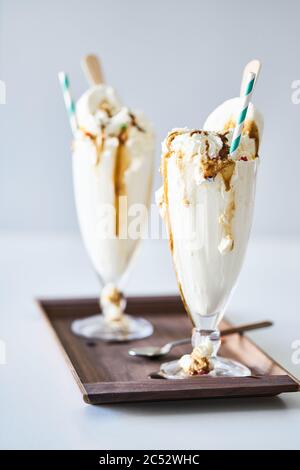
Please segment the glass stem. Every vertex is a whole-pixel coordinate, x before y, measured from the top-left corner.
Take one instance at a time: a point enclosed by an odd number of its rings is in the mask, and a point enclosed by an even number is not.
[[[217,356],[217,353],[221,345],[220,332],[216,325],[218,325],[219,315],[213,315],[211,316],[203,317],[199,317],[198,325],[193,329],[192,336],[192,344],[193,348],[197,347],[205,343],[209,340],[212,344],[213,349],[212,356],[213,358]]]
[[[126,305],[126,300],[123,295],[114,284],[107,284],[102,290],[100,298],[100,306],[103,314],[105,318],[108,322],[112,321],[116,321],[120,320],[123,316]]]

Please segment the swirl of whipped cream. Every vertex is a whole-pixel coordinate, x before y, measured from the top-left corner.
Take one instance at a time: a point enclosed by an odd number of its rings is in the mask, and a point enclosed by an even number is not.
[[[201,131],[187,131],[186,129],[182,129],[180,133],[175,136],[170,145],[170,150],[178,154],[183,155],[185,159],[190,159],[197,154],[211,158],[216,158],[223,146],[222,140],[218,134],[214,133],[208,133]]]
[[[120,110],[121,104],[112,87],[105,85],[97,85],[87,90],[78,101],[76,107],[76,113],[79,127],[92,134],[96,135],[101,128],[101,125],[105,125],[107,123],[109,115],[114,114]]]
[[[117,115],[122,109],[121,101],[119,99],[114,89],[110,86],[102,84],[101,85],[97,85],[87,90],[78,101],[76,107],[76,113],[79,127],[92,134],[92,135],[96,135],[101,132],[101,128],[107,125],[111,117]]]
[[[150,135],[153,141],[153,132],[152,128],[142,113],[133,113],[128,107],[122,106],[120,101],[112,87],[107,85],[102,84],[93,87],[85,92],[78,101],[76,107],[76,114],[80,130],[84,133],[95,137],[103,135],[104,129],[106,137],[119,137],[120,133],[125,129],[130,128],[128,136],[128,145],[130,146],[132,138],[136,143],[136,140],[144,140]]]

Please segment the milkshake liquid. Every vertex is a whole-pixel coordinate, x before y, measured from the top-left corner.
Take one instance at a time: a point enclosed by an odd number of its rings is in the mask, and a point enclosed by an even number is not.
[[[237,161],[233,170],[230,183],[230,189],[226,190],[226,185],[221,174],[216,175],[213,181],[202,180],[198,185],[191,177],[195,170],[195,166],[193,160],[186,161],[183,165],[179,165],[175,154],[166,159],[165,163],[164,178],[168,179],[164,190],[167,203],[167,215],[173,258],[180,290],[183,300],[195,326],[199,326],[199,316],[218,315],[222,314],[240,272],[247,246],[251,226],[255,192],[255,185],[258,160],[244,161]]]

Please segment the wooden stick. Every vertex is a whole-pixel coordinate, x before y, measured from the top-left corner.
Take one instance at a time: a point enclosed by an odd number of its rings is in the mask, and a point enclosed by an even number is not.
[[[96,55],[91,54],[89,55],[84,56],[81,62],[82,68],[87,79],[87,80],[91,86],[98,85],[102,83],[104,83],[104,78],[103,73],[101,67],[100,61]]]
[[[247,81],[249,73],[250,72],[254,73],[256,76],[256,78],[254,83],[254,87],[255,85],[260,72],[261,67],[261,63],[260,61],[255,59],[251,61],[246,65],[244,69],[243,74],[240,91],[240,96],[244,95],[245,88]]]

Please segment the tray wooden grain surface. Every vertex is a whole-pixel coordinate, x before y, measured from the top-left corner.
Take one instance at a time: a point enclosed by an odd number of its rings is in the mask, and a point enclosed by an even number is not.
[[[191,350],[189,345],[176,347],[167,357],[152,360],[128,356],[129,347],[149,345],[161,345],[169,341],[189,336],[191,332],[191,325],[179,297],[173,297],[143,297],[129,298],[126,311],[130,314],[142,316],[151,321],[154,326],[154,334],[147,339],[125,343],[109,343],[81,338],[72,333],[70,327],[73,320],[99,313],[99,306],[96,299],[67,299],[55,300],[39,299],[38,304],[55,333],[61,345],[73,373],[87,403],[94,404],[146,401],[153,401],[226,397],[270,396],[299,390],[299,382],[248,338],[244,335],[234,334],[223,339],[220,354],[235,359],[248,366],[257,377],[232,378],[212,377],[204,376],[181,380],[150,379],[149,375],[158,370],[161,362],[174,359]],[[222,321],[221,328],[230,326],[228,322]]]

